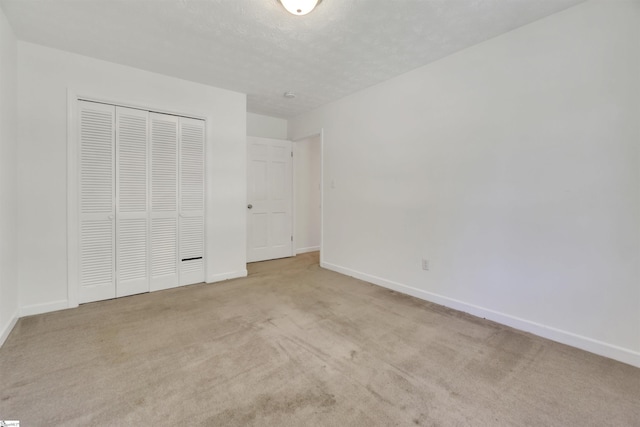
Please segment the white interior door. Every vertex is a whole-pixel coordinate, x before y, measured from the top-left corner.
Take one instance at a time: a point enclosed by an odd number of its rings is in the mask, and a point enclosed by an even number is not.
[[[147,197],[148,177],[148,112],[124,107],[116,107],[116,268],[117,275],[116,286],[116,298],[149,291],[148,250],[149,245],[148,226],[148,201]]]
[[[116,294],[115,267],[115,180],[114,173],[115,151],[115,106],[80,101],[78,105],[79,117],[79,236],[78,244],[79,252],[78,266],[79,270],[79,303],[115,298]]]
[[[252,137],[248,137],[248,144],[247,151],[248,155],[247,170],[248,174],[247,215],[247,261],[252,262],[293,256],[292,211],[292,141]]]
[[[205,281],[204,256],[204,195],[205,121],[187,118],[179,118],[179,149],[180,201],[179,209],[180,213],[179,224],[179,269],[180,285],[186,285]]]
[[[178,117],[164,114],[150,113],[151,185],[150,193],[151,199],[151,216],[150,220],[151,238],[151,279],[150,287],[152,291],[170,288],[178,285],[178,171]]]

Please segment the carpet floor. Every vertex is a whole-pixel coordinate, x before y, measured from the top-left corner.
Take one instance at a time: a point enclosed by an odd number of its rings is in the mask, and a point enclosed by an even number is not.
[[[231,426],[261,425],[286,426],[490,426],[513,425],[548,426],[640,426],[640,369],[385,289],[320,268],[317,252],[286,259],[249,264],[249,277],[210,285],[202,284],[83,305],[77,308],[20,319],[0,351],[0,419],[20,420],[22,426],[172,426],[176,425]]]

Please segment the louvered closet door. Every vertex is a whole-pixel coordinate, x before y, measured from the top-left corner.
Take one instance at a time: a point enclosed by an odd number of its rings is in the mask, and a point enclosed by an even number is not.
[[[159,290],[178,286],[178,141],[178,117],[150,112],[151,142],[150,146],[151,152],[151,245],[151,291]]]
[[[204,135],[205,128],[203,120],[180,118],[179,122],[180,158],[180,194],[179,201],[180,205],[179,242],[179,263],[180,285],[184,285],[202,282],[205,280],[204,273],[204,161],[205,154]]]
[[[80,302],[96,301],[116,297],[115,274],[115,229],[114,225],[115,217],[114,201],[115,197],[114,157],[115,151],[115,107],[91,102],[79,101],[79,211],[79,278],[80,282],[79,297]]]
[[[148,112],[140,110],[121,107],[116,107],[116,169],[117,173],[116,198],[117,202],[116,219],[116,269],[117,273],[116,296],[120,297],[149,291],[148,250],[148,209],[147,190],[148,152]]]

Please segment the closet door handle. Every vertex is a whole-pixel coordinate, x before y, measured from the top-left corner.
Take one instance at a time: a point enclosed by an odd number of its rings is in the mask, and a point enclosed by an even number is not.
[[[108,218],[109,220],[113,220],[114,219],[114,215],[109,215]]]

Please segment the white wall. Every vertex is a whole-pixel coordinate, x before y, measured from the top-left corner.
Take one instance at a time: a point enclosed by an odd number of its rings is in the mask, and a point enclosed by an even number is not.
[[[253,113],[247,113],[247,135],[250,136],[278,139],[287,139],[287,120]]]
[[[295,229],[294,238],[296,246],[296,253],[315,251],[320,249],[320,233],[321,197],[320,193],[321,165],[321,143],[320,136],[309,138],[294,142],[295,153],[294,161],[295,219]]]
[[[19,304],[17,257],[17,189],[16,185],[17,135],[16,119],[17,115],[17,78],[16,74],[17,52],[16,40],[10,25],[6,19],[4,12],[0,8],[0,344],[1,346],[17,320]]]
[[[18,97],[19,139],[18,159],[19,177],[19,262],[21,313],[25,315],[64,308],[69,305],[67,293],[67,182],[67,89],[74,91],[81,95],[92,96],[139,106],[205,117],[207,121],[207,236],[207,281],[214,281],[246,274],[245,221],[246,181],[246,95],[240,94],[23,42],[18,42],[18,71],[19,93]]]
[[[640,1],[590,1],[488,41],[289,121],[289,135],[292,139],[324,130],[324,266],[379,284],[640,366]],[[429,259],[430,271],[421,271],[421,257]]]

